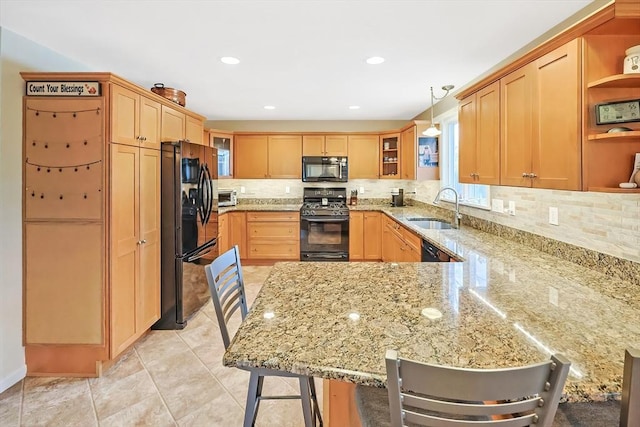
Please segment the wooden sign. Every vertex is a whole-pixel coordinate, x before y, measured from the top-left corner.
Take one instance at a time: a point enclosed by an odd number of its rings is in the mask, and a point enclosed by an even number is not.
[[[59,96],[82,97],[93,97],[100,96],[100,82],[76,82],[72,81],[68,82],[56,81],[26,81],[26,96]]]

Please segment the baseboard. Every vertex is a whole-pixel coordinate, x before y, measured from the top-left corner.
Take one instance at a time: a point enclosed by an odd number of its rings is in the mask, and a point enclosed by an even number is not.
[[[27,370],[26,363],[22,367],[14,371],[8,375],[0,379],[0,394],[6,390],[24,378],[25,378]]]

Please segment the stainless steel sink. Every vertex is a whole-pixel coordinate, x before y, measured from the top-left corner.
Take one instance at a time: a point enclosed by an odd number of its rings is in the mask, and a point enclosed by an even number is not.
[[[450,223],[444,220],[438,218],[420,217],[414,218],[407,218],[406,221],[418,227],[426,229],[448,229],[452,228]]]

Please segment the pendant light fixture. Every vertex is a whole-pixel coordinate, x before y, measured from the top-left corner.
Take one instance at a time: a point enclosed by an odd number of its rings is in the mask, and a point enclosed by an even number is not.
[[[433,87],[430,87],[431,103],[430,112],[431,110],[431,120],[430,125],[422,134],[426,136],[432,137],[439,136],[442,132],[435,126],[434,119],[434,100],[440,100],[446,97],[449,93],[454,87],[454,85],[446,85],[441,88],[447,92],[441,97],[435,97],[433,93]]]

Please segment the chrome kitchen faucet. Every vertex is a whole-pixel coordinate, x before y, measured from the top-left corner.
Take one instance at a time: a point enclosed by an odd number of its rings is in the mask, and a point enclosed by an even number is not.
[[[456,189],[452,187],[444,187],[439,190],[433,202],[435,204],[439,203],[442,192],[446,190],[452,190],[455,196],[455,212],[454,219],[452,222],[452,227],[458,229],[460,224],[461,215],[459,211],[459,195]]]

